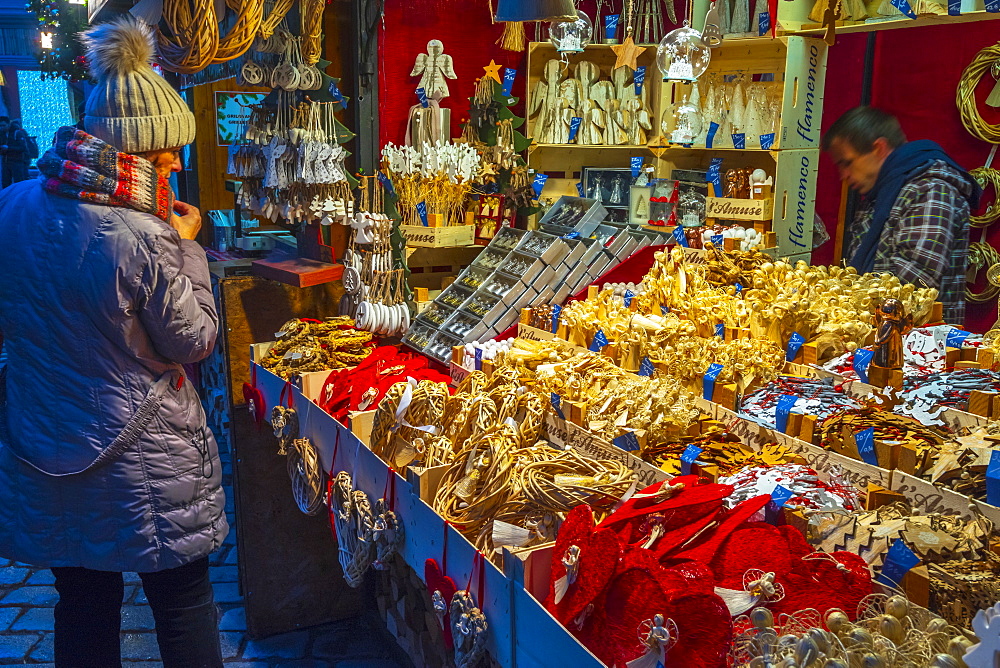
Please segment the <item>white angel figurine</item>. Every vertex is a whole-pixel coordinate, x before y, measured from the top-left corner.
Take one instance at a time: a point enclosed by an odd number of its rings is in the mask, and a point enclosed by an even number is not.
[[[444,53],[443,43],[439,40],[434,39],[427,42],[427,53],[421,53],[417,57],[410,76],[421,76],[419,87],[423,88],[426,96],[439,101],[450,95],[446,79],[458,79],[454,69],[452,57]]]

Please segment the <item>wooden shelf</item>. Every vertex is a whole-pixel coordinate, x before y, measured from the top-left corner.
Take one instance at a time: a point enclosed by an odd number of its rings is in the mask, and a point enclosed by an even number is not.
[[[872,22],[852,22],[836,26],[836,34],[847,34],[909,28],[958,24],[987,20],[1000,19],[1000,13],[994,13],[983,11],[970,11],[957,16],[941,15],[927,15],[912,19],[906,17]],[[804,28],[796,30],[789,30],[788,34],[807,35],[822,35],[826,32],[824,27]]]

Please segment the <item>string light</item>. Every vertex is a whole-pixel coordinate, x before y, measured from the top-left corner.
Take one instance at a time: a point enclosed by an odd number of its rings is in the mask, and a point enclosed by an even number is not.
[[[43,154],[51,144],[56,131],[60,127],[73,124],[73,115],[70,108],[68,84],[64,79],[43,79],[42,72],[30,70],[18,70],[17,78],[23,126],[29,136],[35,136],[40,150]]]
[[[40,34],[41,40],[41,48],[48,50],[53,48],[53,34],[50,32],[43,32]]]

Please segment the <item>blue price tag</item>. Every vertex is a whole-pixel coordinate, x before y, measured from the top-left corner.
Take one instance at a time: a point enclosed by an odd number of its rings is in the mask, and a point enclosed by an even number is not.
[[[504,97],[508,97],[512,95],[512,88],[517,73],[516,69],[509,68],[505,68],[502,87],[502,94]]]
[[[416,209],[421,221],[423,226],[428,226],[427,206],[425,201],[421,201],[416,205]]]
[[[762,12],[758,14],[758,36],[765,36],[770,30],[770,12]]]
[[[768,133],[760,135],[760,140],[761,148],[765,150],[769,150],[773,145],[775,138],[775,133]]]
[[[907,0],[891,0],[891,4],[906,16],[912,19],[916,19],[917,15],[912,9]]]
[[[987,502],[991,505],[1000,506],[1000,450],[992,450],[990,460],[986,472]]]
[[[613,444],[623,450],[628,451],[636,451],[640,450],[640,444],[634,432],[629,431],[618,437],[613,440]]]
[[[619,14],[612,14],[605,16],[605,38],[611,40],[616,39],[616,34],[619,23]]]
[[[869,383],[868,372],[869,366],[873,357],[873,351],[869,349],[860,348],[855,351],[852,364],[853,368],[858,375],[860,381],[864,383]]]
[[[737,293],[741,293],[744,288],[741,284],[737,282],[734,286]]]
[[[799,397],[792,395],[782,395],[778,400],[775,414],[777,431],[784,433],[786,432],[788,419],[791,411]]]
[[[577,189],[577,190],[580,197],[584,197],[585,193],[583,185],[580,181],[575,184]]]
[[[711,244],[718,246],[722,246],[724,243],[724,236],[721,234],[711,235]]]
[[[598,329],[589,347],[589,351],[598,352],[604,347],[607,346],[609,342],[603,330]]]
[[[674,228],[673,233],[672,233],[678,245],[685,247],[689,246],[683,226],[678,226]]]
[[[631,157],[630,162],[631,174],[632,178],[637,178],[641,172],[643,161],[643,157]]]
[[[575,239],[579,239],[580,237],[580,232],[575,230],[570,232],[563,236],[564,239],[568,239],[570,240]]]
[[[653,375],[655,368],[648,356],[644,356],[640,364],[638,374],[639,376],[650,377]]]
[[[948,14],[951,16],[957,16],[961,15],[961,0],[948,0]]]
[[[640,66],[635,70],[634,77],[634,91],[637,96],[641,95],[643,85],[646,72],[646,66]]]
[[[582,117],[573,117],[570,122],[569,136],[568,141],[571,142],[575,140],[579,131],[582,121]],[[582,191],[582,185],[581,188]]]
[[[731,135],[735,150],[736,149],[746,149],[746,137],[745,133],[734,133]]]
[[[689,445],[682,453],[680,457],[681,465],[681,471],[682,475],[690,475],[691,470],[691,466],[697,459],[703,451],[701,447],[694,445]]]
[[[670,308],[668,306],[662,305],[660,307],[661,312],[661,316],[664,316],[670,312]]]
[[[389,178],[381,171],[378,174],[378,178],[384,189],[394,196],[395,192],[393,185]]]
[[[878,466],[877,453],[875,452],[874,439],[874,428],[871,427],[854,434],[855,441],[858,452],[864,462],[874,466]]]
[[[475,352],[475,361],[474,365],[476,370],[482,370],[482,349],[477,348]]]
[[[996,13],[1000,12],[1000,0],[985,0],[985,8],[987,12],[992,13]]]
[[[794,495],[792,491],[787,488],[777,484],[771,493],[771,502],[778,509],[782,508],[792,497]]]
[[[626,289],[623,295],[623,300],[625,307],[629,307],[635,295],[630,289]]]
[[[551,327],[551,331],[553,334],[557,332],[558,328],[559,320],[562,308],[560,305],[554,305],[552,311]]]
[[[715,336],[721,338],[725,338],[725,327],[724,323],[717,323],[715,326]]]
[[[561,399],[560,395],[555,393],[551,393],[550,397],[550,401],[553,408],[558,417],[565,420],[565,417],[561,409]]]
[[[712,158],[706,174],[706,181],[713,184],[714,194],[717,198],[722,196],[721,170],[722,158]]]
[[[720,373],[723,368],[723,364],[713,363],[707,369],[703,379],[703,396],[706,401],[711,401],[714,391],[714,384]]]
[[[422,107],[426,108],[430,105],[425,91],[423,87],[418,87],[415,92]]]
[[[904,542],[901,538],[897,538],[886,553],[882,569],[876,580],[885,585],[898,588],[902,579],[906,573],[919,563],[920,559]]]
[[[713,121],[710,124],[706,137],[706,148],[713,148],[714,139],[717,132],[719,128],[719,124]]]
[[[961,348],[963,345],[967,337],[970,336],[970,332],[960,330],[956,328],[952,328],[948,333],[946,339],[946,347]]]
[[[802,346],[806,342],[803,336],[797,332],[794,332],[790,337],[786,349],[786,360],[789,362],[793,362]]]
[[[331,81],[331,82],[328,88],[328,91],[335,101],[341,104],[344,109],[346,109],[348,105],[347,101],[339,89],[337,81]]]
[[[532,183],[532,187],[535,193],[537,199],[541,194],[546,182],[549,177],[547,174],[537,173]]]

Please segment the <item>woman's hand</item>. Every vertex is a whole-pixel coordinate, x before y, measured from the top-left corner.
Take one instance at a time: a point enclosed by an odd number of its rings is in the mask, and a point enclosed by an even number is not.
[[[173,206],[174,215],[171,218],[171,226],[177,230],[182,239],[196,240],[198,234],[202,225],[202,219],[199,209],[191,205],[175,199]]]

